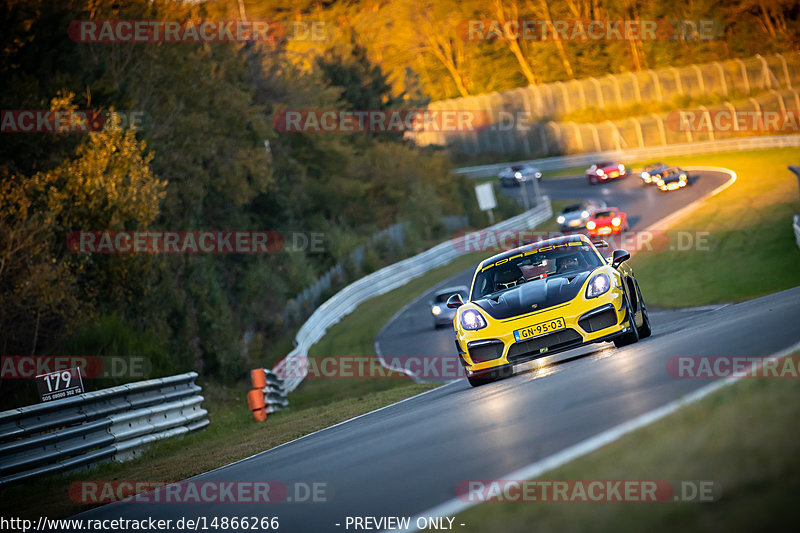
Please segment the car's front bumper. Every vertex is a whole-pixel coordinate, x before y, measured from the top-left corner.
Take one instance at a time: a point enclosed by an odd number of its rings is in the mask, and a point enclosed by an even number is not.
[[[458,328],[456,343],[462,363],[468,373],[475,373],[510,364],[516,364],[547,356],[586,344],[610,340],[627,331],[631,324],[624,303],[624,294],[621,287],[614,286],[609,292],[597,298],[587,300],[580,296],[567,303],[530,314],[503,320],[496,320],[483,313],[489,322],[486,328],[474,332]],[[532,325],[552,321],[559,318],[564,319],[565,329],[521,340],[515,339],[514,332]]]

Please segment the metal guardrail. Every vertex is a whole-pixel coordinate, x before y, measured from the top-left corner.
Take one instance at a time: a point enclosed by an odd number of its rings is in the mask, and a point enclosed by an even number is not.
[[[794,215],[793,220],[793,228],[796,240],[798,247],[800,247],[800,215]]]
[[[383,294],[403,285],[432,269],[449,263],[464,253],[464,246],[458,246],[460,237],[440,244],[424,252],[374,272],[345,287],[331,298],[319,306],[307,321],[302,325],[295,338],[296,347],[274,367],[273,371],[280,376],[291,376],[284,379],[284,390],[291,393],[304,379],[309,348],[323,337],[328,328],[337,323],[356,308],[361,303],[373,297]],[[552,216],[552,210],[549,198],[544,197],[536,207],[517,216],[505,220],[486,229],[491,230],[518,229],[523,227],[531,229]]]
[[[648,147],[625,150],[619,150],[589,153],[530,160],[512,163],[508,162],[488,165],[459,168],[453,172],[472,178],[483,178],[495,176],[502,170],[512,164],[530,164],[542,171],[558,170],[581,166],[589,166],[599,160],[620,158],[630,160],[657,159],[671,157],[734,151],[789,147],[800,147],[800,135],[779,135],[775,136],[740,137],[721,140]]]
[[[143,446],[152,442],[202,428],[209,424],[206,411],[201,405],[204,398],[198,394],[202,389],[193,382],[199,376],[195,371],[165,378],[148,380],[83,394],[60,400],[0,412],[0,488],[41,475],[69,470],[104,460],[125,460],[135,456]]]

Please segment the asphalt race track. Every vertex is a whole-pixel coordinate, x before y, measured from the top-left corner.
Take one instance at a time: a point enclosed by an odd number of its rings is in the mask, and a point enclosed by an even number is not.
[[[296,483],[324,483],[327,502],[256,504],[175,504],[115,503],[78,515],[84,518],[159,518],[170,519],[208,517],[278,516],[282,532],[345,531],[346,516],[416,516],[456,496],[456,485],[465,480],[498,478],[706,385],[710,380],[672,378],[666,371],[667,360],[676,355],[737,356],[769,355],[798,342],[797,325],[800,321],[800,287],[739,304],[680,311],[652,312],[653,336],[620,350],[609,344],[598,344],[519,366],[515,377],[474,389],[464,379],[196,477],[193,481],[278,481],[289,487],[289,498],[293,497],[292,485]],[[725,174],[703,173],[692,188],[659,198],[655,190],[640,190],[634,179],[591,188],[578,180],[553,180],[542,183],[544,192],[554,198],[596,196],[608,187],[609,203],[630,211],[632,229],[645,227],[728,180]],[[455,354],[451,330],[433,330],[425,294],[396,317],[376,341],[384,355]],[[466,281],[466,272],[442,285]],[[468,524],[455,530],[471,531]]]

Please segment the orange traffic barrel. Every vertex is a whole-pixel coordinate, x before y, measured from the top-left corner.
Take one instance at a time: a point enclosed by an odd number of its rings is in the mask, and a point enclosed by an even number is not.
[[[265,421],[267,416],[265,408],[265,401],[262,389],[253,389],[248,392],[247,398],[248,406],[257,421]]]

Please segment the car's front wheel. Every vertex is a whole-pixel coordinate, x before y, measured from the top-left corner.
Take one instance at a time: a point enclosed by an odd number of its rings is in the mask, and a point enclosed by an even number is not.
[[[627,290],[624,290],[624,296],[627,312],[627,316],[629,323],[629,332],[617,337],[613,341],[616,347],[623,347],[638,342],[639,338],[639,330],[635,323],[635,317]]]

